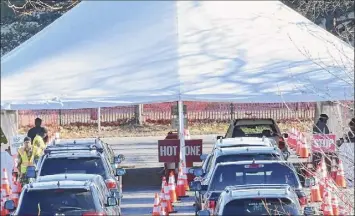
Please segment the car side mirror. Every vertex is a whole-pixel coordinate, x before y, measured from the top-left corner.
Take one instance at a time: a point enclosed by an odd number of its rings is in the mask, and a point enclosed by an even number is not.
[[[118,205],[118,201],[116,197],[107,197],[107,206],[117,206]]]
[[[201,161],[207,160],[206,159],[208,156],[208,154],[201,154],[200,157]]]
[[[203,173],[204,173],[202,168],[196,168],[198,167],[194,168],[190,168],[188,171],[189,174],[192,174],[196,176],[197,177],[199,177],[203,175]]]
[[[305,188],[309,188],[315,185],[315,179],[312,177],[308,178],[305,178],[304,186]]]
[[[126,170],[122,168],[116,168],[116,176],[122,176],[126,174]]]
[[[219,135],[217,136],[217,140],[222,139],[223,139],[223,136]]]
[[[122,162],[121,158],[120,158],[117,156],[115,156],[113,162],[114,160],[114,164],[120,164]]]
[[[200,181],[192,181],[191,183],[190,181],[189,188],[190,186],[190,191],[205,191],[207,189],[207,185],[202,185]]]
[[[288,138],[288,133],[284,133],[283,136],[283,138]]]
[[[201,210],[197,212],[197,215],[200,216],[210,216],[210,211],[208,210]]]
[[[120,161],[124,161],[125,160],[125,156],[123,154],[119,154],[118,157],[122,160]]]
[[[29,178],[36,178],[36,170],[35,166],[28,166],[26,172],[26,177]]]
[[[15,210],[16,206],[15,208],[15,202],[12,200],[7,200],[6,202],[5,200],[4,207],[5,209],[11,211]]]

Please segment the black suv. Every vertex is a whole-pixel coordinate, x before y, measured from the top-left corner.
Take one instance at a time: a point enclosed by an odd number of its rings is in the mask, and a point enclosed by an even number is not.
[[[302,210],[295,192],[289,185],[284,185],[256,185],[234,186],[225,187],[225,190],[221,194],[217,202],[215,209],[212,215],[224,216],[245,215],[291,215],[293,216],[302,215]],[[209,215],[212,213],[208,210],[203,210],[198,213],[198,215]]]
[[[37,165],[36,169],[36,173],[27,173],[27,178],[38,178],[42,176],[61,174],[69,173],[84,174],[96,174],[100,175],[104,178],[107,188],[111,191],[116,194],[120,203],[120,198],[117,196],[121,196],[122,192],[121,184],[122,182],[118,180],[117,176],[124,174],[124,169],[120,168],[114,168],[114,164],[110,164],[110,163],[103,154],[99,152],[94,149],[84,149],[78,150],[67,148],[67,152],[63,149],[57,147],[57,149],[46,149],[44,154],[41,158]],[[28,170],[33,170],[33,168],[29,166]]]
[[[113,196],[107,196],[100,191],[100,187],[97,185],[93,178],[89,178],[88,180],[82,181],[64,180],[52,181],[36,182],[25,185],[20,196],[18,205],[16,208],[13,200],[6,201],[4,207],[12,213],[11,215],[77,215],[84,216],[101,215],[99,216],[108,215],[120,215],[119,208],[117,208],[118,202],[117,198]]]
[[[303,189],[296,172],[292,164],[285,161],[261,160],[257,161],[248,161],[230,162],[218,163],[209,178],[205,180],[206,182],[196,181],[190,182],[190,190],[194,191],[198,191],[195,202],[196,210],[203,209],[214,209],[217,200],[221,193],[227,186],[237,185],[245,185],[256,184],[260,185],[269,184],[288,184],[296,191],[301,205],[306,205],[307,201],[306,195]]]

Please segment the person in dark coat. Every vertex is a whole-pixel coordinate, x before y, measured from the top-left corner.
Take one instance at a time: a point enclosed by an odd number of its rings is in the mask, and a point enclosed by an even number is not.
[[[327,122],[329,118],[326,114],[321,114],[319,119],[318,120],[316,124],[313,128],[313,133],[318,133],[327,134],[331,133],[329,131],[328,125],[327,127]]]
[[[350,142],[355,142],[355,116],[354,119],[353,117],[349,123],[350,130],[347,135],[348,136],[345,136],[347,141]]]
[[[37,134],[43,133],[41,132],[44,131],[44,127],[41,126],[42,122],[42,119],[38,118],[36,118],[35,121],[35,127],[32,128],[28,131],[27,136],[27,137],[31,138],[32,143]]]
[[[334,153],[324,153],[326,154],[319,152],[313,152],[312,155],[312,161],[314,169],[316,167],[317,167],[322,158],[324,157],[327,169],[330,173],[331,166],[331,162],[332,158],[333,158],[337,160],[337,155]],[[330,134],[329,127],[328,129],[327,122],[329,118],[326,114],[321,114],[316,124],[313,128],[313,134]]]

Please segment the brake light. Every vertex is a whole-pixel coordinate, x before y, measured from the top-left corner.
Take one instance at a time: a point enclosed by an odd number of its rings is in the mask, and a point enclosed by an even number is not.
[[[299,201],[301,206],[303,206],[307,205],[308,200],[306,196],[302,196],[304,197],[299,197]]]
[[[297,193],[299,200],[301,206],[303,206],[307,205],[308,201],[306,194],[303,192],[301,191]]]
[[[208,203],[208,208],[214,210],[216,206],[216,201],[212,200],[209,200]]]
[[[104,213],[90,212],[86,212],[81,216],[106,216],[106,214]]]
[[[108,189],[116,189],[117,187],[116,181],[112,179],[107,179],[105,182]]]

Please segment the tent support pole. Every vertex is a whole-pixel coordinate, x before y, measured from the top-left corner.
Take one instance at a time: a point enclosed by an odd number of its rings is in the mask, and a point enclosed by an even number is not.
[[[99,107],[97,111],[97,116],[98,114],[97,118],[98,126],[98,135],[100,138],[101,132],[101,108]]]
[[[316,102],[315,108],[314,119],[314,124],[316,124],[320,116],[321,113],[322,115],[323,109],[323,102]]]
[[[19,111],[17,110],[15,111],[15,115],[16,129],[16,133],[18,133],[19,129]]]
[[[185,166],[186,165],[185,150],[185,146],[184,129],[184,118],[183,105],[183,101],[179,100],[178,103],[178,107],[179,127],[179,131],[180,149],[180,161],[184,162]]]

